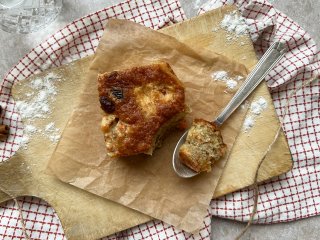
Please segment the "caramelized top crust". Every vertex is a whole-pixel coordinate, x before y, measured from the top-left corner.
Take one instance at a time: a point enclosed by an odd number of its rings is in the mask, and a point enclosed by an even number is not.
[[[109,156],[127,156],[150,151],[154,146],[154,139],[157,133],[164,124],[180,113],[185,111],[185,100],[184,87],[168,64],[164,62],[133,68],[121,71],[116,71],[109,73],[105,73],[98,76],[98,88],[101,106],[109,119],[112,114],[115,120],[113,121],[105,120],[102,124],[102,128],[105,134],[107,150],[110,152]],[[113,125],[112,129],[103,125]]]

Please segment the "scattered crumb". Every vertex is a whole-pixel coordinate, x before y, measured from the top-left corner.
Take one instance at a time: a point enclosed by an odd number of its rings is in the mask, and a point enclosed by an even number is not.
[[[249,114],[246,118],[243,125],[244,132],[248,132],[254,125],[256,119],[267,107],[267,102],[265,98],[261,97],[260,96],[258,100],[252,102],[250,106],[250,110]]]

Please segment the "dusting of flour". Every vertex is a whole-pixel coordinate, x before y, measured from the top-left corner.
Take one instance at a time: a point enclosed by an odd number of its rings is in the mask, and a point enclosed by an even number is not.
[[[248,30],[248,26],[246,23],[246,19],[237,13],[237,11],[233,11],[232,13],[226,14],[221,22],[219,27],[216,27],[211,30],[215,32],[219,30],[220,29],[225,29],[227,33],[226,37],[228,42],[235,40],[241,36],[247,34]],[[245,45],[245,42],[241,41],[243,42],[240,42],[240,45]]]
[[[233,78],[229,76],[228,72],[221,70],[222,71],[217,71],[212,73],[211,76],[214,80],[218,81],[222,81],[225,82],[226,87],[228,90],[232,90],[236,88],[237,86],[239,81],[243,79],[243,77],[241,76],[237,76],[233,77]]]
[[[216,9],[223,6],[223,5],[222,1],[207,1],[209,2],[205,3],[202,7],[204,11],[208,11],[211,10]],[[224,1],[226,5],[232,5],[234,4],[234,0],[226,0]]]
[[[240,15],[238,15],[236,11],[232,12],[232,13],[225,15],[220,25],[221,27],[231,33],[235,33],[237,35],[243,35],[247,33],[248,27],[246,23],[246,19],[244,18]]]
[[[45,137],[54,143],[58,141],[60,137],[60,129],[56,128],[55,123],[51,122],[44,127],[37,126],[34,120],[41,119],[47,119],[52,112],[51,105],[56,100],[57,90],[56,83],[62,80],[57,74],[50,73],[44,77],[35,79],[30,82],[28,86],[30,90],[25,93],[26,100],[22,101],[17,101],[16,104],[24,124],[24,134],[21,142],[21,146],[26,149],[31,138],[35,135],[41,135]]]
[[[252,102],[251,106],[250,107],[250,111],[255,115],[259,115],[261,114],[263,110],[267,108],[267,101],[262,97],[261,97],[256,101]]]
[[[254,126],[256,118],[260,115],[261,115],[263,111],[267,108],[268,105],[266,99],[262,97],[259,97],[258,100],[252,102],[250,106],[250,109],[249,114],[246,118],[243,125],[244,132],[247,132]]]

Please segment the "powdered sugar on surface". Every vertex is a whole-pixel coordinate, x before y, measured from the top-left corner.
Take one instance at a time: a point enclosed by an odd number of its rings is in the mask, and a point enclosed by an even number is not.
[[[250,106],[250,110],[249,113],[244,121],[243,128],[244,132],[248,132],[254,125],[257,117],[260,116],[267,107],[268,105],[266,99],[262,97],[259,97],[258,100],[252,102]]]
[[[227,80],[228,76],[228,73],[225,71],[215,71],[217,72],[213,72],[211,76],[212,76],[212,78],[219,80]]]
[[[246,118],[244,122],[245,129],[246,131],[250,129],[254,126],[255,120],[253,116],[250,116],[246,117]]]
[[[211,10],[216,9],[223,6],[224,4],[223,5],[222,1],[209,1],[202,6],[203,10],[207,11]],[[234,4],[234,0],[226,0],[225,3],[226,5],[230,5]]]
[[[61,81],[62,78],[55,74],[51,73],[41,78],[36,78],[29,82],[27,86],[29,90],[25,92],[25,96],[24,100],[20,100],[16,102],[16,104],[24,124],[24,134],[21,142],[21,146],[26,149],[29,142],[31,138],[35,135],[41,135],[43,136],[52,142],[57,142],[60,138],[60,129],[56,127],[54,122],[49,123],[44,127],[39,126],[36,122],[37,119],[48,119],[52,111],[51,104],[56,101],[56,96],[58,92],[56,85],[57,82]]]
[[[220,24],[221,28],[225,29],[226,30],[231,33],[235,33],[237,35],[242,35],[247,33],[248,27],[246,23],[246,19],[240,15],[235,11],[231,13],[224,16],[224,17]]]
[[[251,113],[253,113],[255,115],[260,115],[265,108],[266,110],[267,105],[267,101],[262,97],[260,97],[257,101],[253,102],[252,103],[250,109]]]
[[[237,11],[233,11],[232,13],[226,14],[221,22],[219,27],[214,27],[211,31],[216,32],[221,29],[225,29],[227,33],[226,37],[229,42],[233,40],[237,40],[239,37],[244,35],[248,33],[249,28],[246,22],[246,19],[240,15]],[[240,44],[241,46],[247,44],[241,40]]]
[[[221,81],[225,82],[226,87],[228,90],[232,90],[236,88],[238,84],[239,81],[243,79],[243,77],[241,76],[237,76],[233,77],[229,76],[228,72],[221,70],[222,71],[217,71],[212,73],[211,76],[215,81]]]
[[[227,80],[226,83],[228,89],[233,89],[238,85],[237,81],[230,79],[231,80]]]

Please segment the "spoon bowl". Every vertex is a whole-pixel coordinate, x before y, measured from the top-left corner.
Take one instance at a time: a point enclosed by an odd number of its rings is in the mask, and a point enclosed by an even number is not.
[[[195,171],[191,169],[182,163],[179,158],[179,150],[181,146],[186,140],[188,132],[187,130],[181,137],[177,143],[177,144],[174,150],[173,157],[173,166],[174,170],[177,174],[178,175],[183,178],[190,178],[195,176],[199,174]]]
[[[233,97],[228,104],[214,121],[216,125],[221,126],[226,120],[241,104],[250,94],[263,80],[266,76],[281,59],[286,52],[286,48],[284,44],[279,42],[274,42],[269,48],[259,61],[252,72],[250,73],[245,81]],[[199,174],[199,173],[191,169],[180,161],[179,152],[181,145],[185,142],[187,137],[188,131],[186,131],[181,137],[178,141],[174,150],[172,160],[173,168],[177,175],[184,178],[190,178],[195,176]]]

